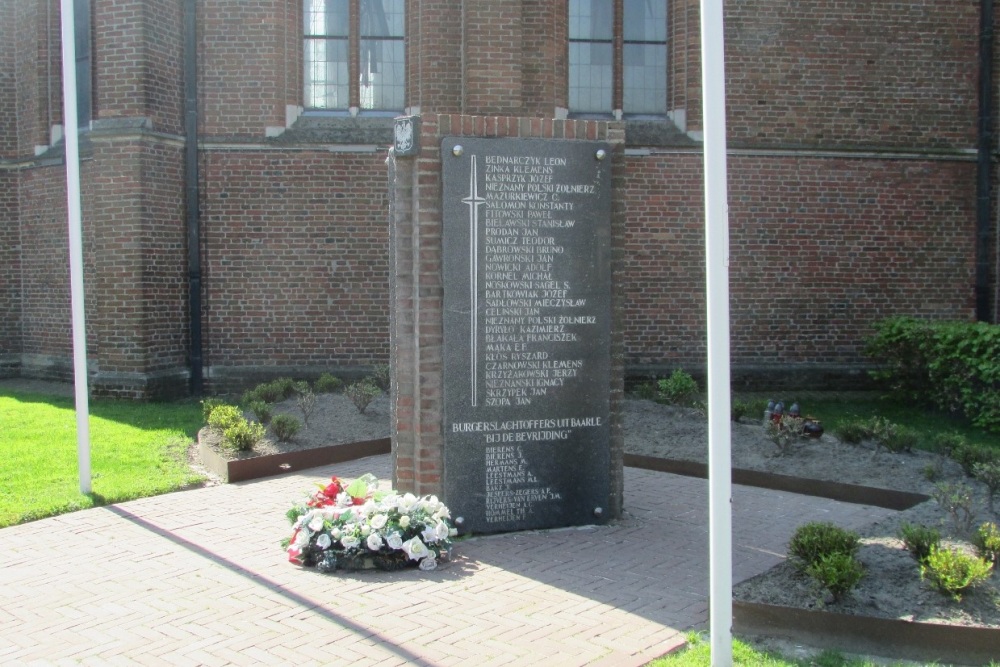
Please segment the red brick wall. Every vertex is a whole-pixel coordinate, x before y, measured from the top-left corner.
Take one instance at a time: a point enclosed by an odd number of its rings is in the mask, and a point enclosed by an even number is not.
[[[863,338],[877,319],[897,314],[963,319],[973,316],[974,162],[911,160],[861,160],[790,156],[755,156],[729,159],[729,198],[732,362],[736,365],[815,362],[854,363],[863,360]],[[704,309],[704,227],[700,154],[628,158],[626,196],[626,351],[628,364],[700,364],[705,352]]]
[[[16,105],[17,80],[15,76],[16,68],[16,43],[15,4],[8,2],[0,4],[0,161],[16,156]]]
[[[179,133],[182,126],[183,81],[182,76],[182,0],[92,0],[92,19],[96,29],[93,42],[94,97],[95,117],[105,118],[122,117],[150,117],[156,130]]]
[[[19,361],[15,357],[20,354],[22,346],[21,335],[21,314],[22,298],[20,288],[20,230],[16,192],[16,172],[0,168],[0,376],[4,373],[4,369],[19,365]]]
[[[68,240],[64,171],[57,167],[29,169],[21,172],[20,195],[21,258],[22,312],[22,353],[43,358],[27,364],[55,364],[65,368],[71,367],[72,356]]]
[[[32,155],[36,145],[47,145],[49,141],[49,127],[52,122],[59,122],[63,114],[52,115],[61,105],[60,65],[58,48],[59,40],[59,15],[56,6],[51,13],[47,13],[44,2],[22,0],[14,4],[15,31],[13,37],[15,46],[16,108],[16,138],[15,147],[18,155]],[[51,53],[49,48],[50,44],[56,45]]]
[[[267,126],[285,126],[285,104],[302,105],[298,68],[301,56],[301,2],[296,0],[241,0],[235,1],[209,0],[199,3],[199,89],[202,117],[200,131],[209,136],[234,136],[263,137]]]
[[[860,363],[860,337],[877,317],[898,313],[971,317],[975,168],[968,152],[976,140],[977,0],[806,4],[785,1],[727,5],[727,93],[730,140],[734,363],[813,362]],[[356,367],[386,360],[388,353],[387,187],[384,153],[333,153],[334,142],[264,141],[265,127],[285,125],[285,104],[301,104],[300,0],[199,1],[199,86],[201,112],[206,366],[212,370]],[[105,377],[140,383],[138,377],[177,373],[186,366],[187,324],[181,136],[181,0],[94,0],[95,117],[99,123],[143,115],[165,136],[97,129],[85,174],[101,187],[84,191],[95,232],[87,242],[94,313],[92,348]],[[48,144],[50,124],[61,122],[58,2],[15,0],[0,6],[0,159],[20,161],[0,164],[0,215],[10,216],[4,240],[17,228],[20,266],[8,261],[0,271],[17,271],[0,309],[19,302],[23,353],[68,361],[69,345],[62,169],[31,162],[36,146]],[[440,0],[409,4],[407,103],[429,114],[478,110],[547,118],[565,102],[565,0],[469,4]],[[623,313],[627,363],[698,366],[703,356],[703,265],[700,157],[689,149],[650,145],[651,156],[632,155],[621,162],[628,261],[623,269],[629,304]],[[671,3],[669,108],[685,110],[688,130],[701,128],[698,0],[678,0]]]
[[[385,153],[275,152],[206,152],[203,161],[204,312],[206,366],[219,373],[234,367],[260,367],[280,370],[295,366],[323,370],[385,362],[388,358],[387,186]]]
[[[727,102],[730,138],[735,142],[752,142],[756,145],[794,143],[821,145],[868,145],[931,148],[973,145],[976,125],[979,0],[844,3],[780,1],[726,4]]]
[[[94,271],[89,277],[88,314],[95,318],[91,328],[96,336],[98,373],[94,383],[102,386],[100,393],[125,394],[140,393],[161,374],[174,374],[186,368],[187,338],[187,271],[180,147],[160,145],[150,139],[131,142],[99,142],[95,146],[89,204]]]
[[[408,13],[407,105],[444,112],[460,112],[462,108],[463,73],[462,68],[462,37],[463,31],[462,12],[449,0],[409,2]]]

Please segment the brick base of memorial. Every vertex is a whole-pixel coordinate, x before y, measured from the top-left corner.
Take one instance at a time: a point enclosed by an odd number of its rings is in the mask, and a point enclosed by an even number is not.
[[[325,465],[350,461],[376,455],[389,454],[391,450],[391,442],[389,438],[331,445],[303,450],[241,459],[226,459],[208,445],[199,433],[199,451],[203,466],[222,481],[228,483],[244,481],[278,475]]]

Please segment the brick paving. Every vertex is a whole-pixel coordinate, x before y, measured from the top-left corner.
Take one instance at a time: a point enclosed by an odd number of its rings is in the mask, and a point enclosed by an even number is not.
[[[454,560],[436,571],[367,572],[326,575],[288,565],[277,542],[289,532],[284,510],[330,474],[350,478],[368,472],[389,479],[389,456],[379,456],[262,480],[186,491],[73,513],[0,530],[0,665],[333,665],[641,665],[683,644],[685,631],[707,626],[708,563],[707,481],[630,468],[625,470],[626,516],[614,525],[486,536],[457,543]],[[807,520],[833,520],[847,528],[859,528],[891,511],[754,488],[734,487],[734,580],[744,580],[778,563],[794,528]]]

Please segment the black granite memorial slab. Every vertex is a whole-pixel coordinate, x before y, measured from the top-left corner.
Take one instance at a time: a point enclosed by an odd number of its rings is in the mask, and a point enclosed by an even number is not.
[[[444,283],[444,497],[463,531],[492,532],[599,523],[607,520],[610,495],[610,426],[611,164],[609,145],[599,142],[522,139],[445,138],[442,143]]]

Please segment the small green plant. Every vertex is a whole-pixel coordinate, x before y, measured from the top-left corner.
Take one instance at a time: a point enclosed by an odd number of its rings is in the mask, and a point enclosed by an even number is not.
[[[918,524],[903,523],[900,528],[900,535],[905,547],[918,563],[925,563],[932,550],[939,547],[941,537],[938,530]]]
[[[751,406],[750,402],[740,399],[733,399],[731,402],[731,420],[738,423],[742,418],[751,414]]]
[[[215,405],[207,420],[208,426],[220,432],[223,432],[230,427],[244,419],[242,412],[239,407],[227,404]]]
[[[246,404],[254,400],[262,400],[268,403],[276,403],[281,402],[291,397],[295,394],[295,381],[287,377],[282,377],[268,382],[259,384],[253,389],[248,391],[243,394],[243,403]]]
[[[373,367],[372,375],[375,385],[384,392],[388,392],[390,388],[391,376],[391,369],[389,364],[375,364]]]
[[[266,425],[272,418],[273,411],[270,404],[258,398],[257,398],[247,404],[247,409],[251,411],[259,422]]]
[[[301,428],[301,424],[294,416],[286,414],[279,414],[274,417],[271,422],[270,427],[275,438],[281,442],[287,442],[297,434]]]
[[[313,388],[316,393],[335,393],[341,391],[344,385],[343,380],[329,373],[323,373],[314,383]]]
[[[691,405],[698,393],[698,385],[691,375],[677,368],[669,377],[658,381],[659,396],[668,403],[679,405]]]
[[[941,508],[947,512],[951,520],[953,529],[960,534],[970,531],[974,516],[973,501],[971,489],[963,483],[953,483],[943,482],[935,485],[934,490],[931,495]]]
[[[226,447],[240,451],[246,451],[252,449],[254,445],[264,437],[265,431],[264,426],[256,422],[250,422],[242,418],[239,421],[231,425],[223,431],[223,441]]]
[[[952,432],[944,432],[933,435],[930,440],[930,446],[932,450],[943,456],[950,456],[956,451],[963,447],[968,446],[968,442],[964,436],[958,433]]]
[[[656,390],[654,385],[649,382],[643,382],[635,386],[632,391],[636,398],[647,400],[654,400],[656,397]]]
[[[833,434],[841,441],[845,443],[856,445],[871,437],[871,433],[866,423],[860,420],[853,420],[836,424],[833,430]]]
[[[967,443],[953,449],[951,456],[957,462],[961,465],[967,476],[972,477],[974,474],[975,466],[979,464],[1000,462],[1000,451],[980,445],[975,445]]]
[[[915,431],[908,429],[880,416],[875,416],[866,425],[871,439],[875,442],[876,454],[881,447],[892,453],[910,452],[920,439]]]
[[[1000,462],[992,462],[988,463],[979,463],[974,465],[973,470],[973,474],[974,478],[983,483],[987,488],[988,507],[990,512],[994,513],[994,498],[1000,491]]]
[[[920,436],[915,430],[899,426],[896,427],[877,440],[877,443],[892,453],[896,453],[911,452],[919,444]]]
[[[855,533],[842,528],[830,522],[811,522],[801,525],[794,533],[789,543],[788,552],[796,560],[798,567],[804,571],[811,565],[818,563],[824,557],[833,554],[855,555],[860,545],[860,537]]]
[[[225,404],[225,401],[219,398],[213,397],[209,397],[201,401],[203,421],[207,424],[213,410],[217,407]]]
[[[785,416],[779,421],[768,421],[764,426],[765,434],[779,448],[779,454],[784,455],[790,454],[793,450],[792,445],[804,437],[806,420],[800,417]]]
[[[1000,528],[995,522],[986,522],[980,525],[973,537],[972,542],[978,555],[984,560],[993,564],[995,567],[1000,566]]]
[[[943,473],[941,462],[927,463],[921,470],[923,477],[928,481],[933,483],[940,479]]]
[[[299,407],[302,412],[302,419],[305,423],[307,428],[309,428],[309,418],[316,409],[316,396],[309,387],[309,382],[295,382],[295,402]]]
[[[854,556],[844,553],[830,553],[820,557],[817,561],[811,564],[806,568],[806,572],[831,594],[834,601],[838,601],[855,587],[864,575],[864,569]]]
[[[357,409],[359,413],[363,414],[369,405],[381,394],[381,390],[377,387],[371,379],[367,378],[350,385],[345,389],[345,395],[350,399]]]
[[[964,591],[987,579],[992,569],[992,564],[980,558],[968,554],[956,548],[934,548],[921,566],[921,577],[927,580],[941,592],[950,596],[960,602]]]

